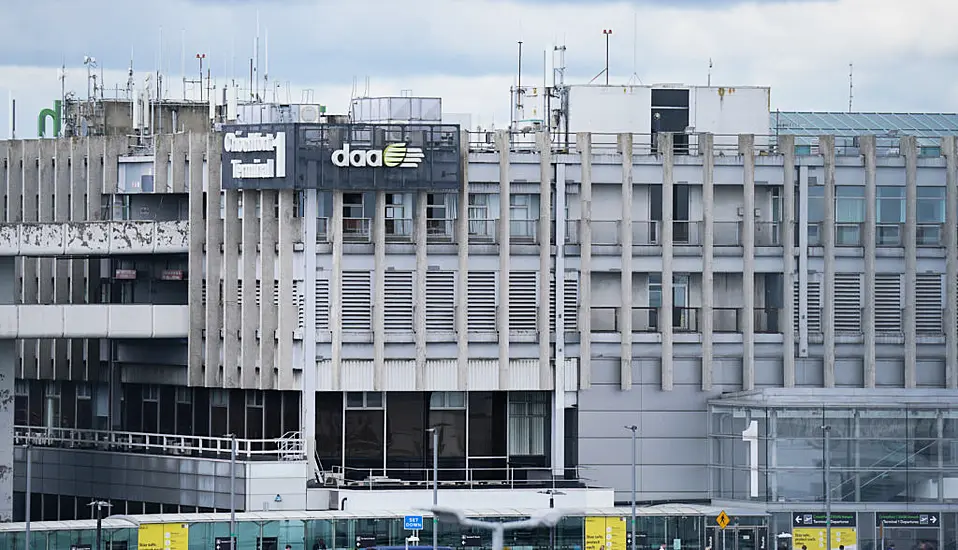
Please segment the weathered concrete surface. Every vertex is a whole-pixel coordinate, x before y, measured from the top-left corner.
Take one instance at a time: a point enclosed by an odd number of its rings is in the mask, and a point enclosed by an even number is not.
[[[0,522],[12,521],[13,513],[13,504],[14,456],[12,443],[14,435],[14,389],[15,367],[18,357],[14,340],[0,340]],[[16,285],[15,268],[15,258],[0,258],[0,304],[15,304]]]
[[[23,256],[36,257],[69,255],[78,256],[92,256],[122,254],[184,253],[189,249],[189,221],[176,221],[143,221],[32,223],[0,224],[0,256]]]
[[[187,305],[93,304],[72,304],[68,305],[0,305],[0,338],[186,338],[188,334],[189,318]]]

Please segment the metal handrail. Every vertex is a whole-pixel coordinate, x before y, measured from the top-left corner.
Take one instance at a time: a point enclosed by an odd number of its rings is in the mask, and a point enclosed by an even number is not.
[[[553,483],[551,477],[539,479],[524,479],[522,474],[537,473],[552,475],[553,468],[547,467],[510,466],[508,457],[459,457],[466,461],[466,467],[437,467],[439,485],[454,485],[473,488],[480,487],[530,487]],[[334,465],[325,479],[336,480],[340,485],[373,490],[388,485],[419,486],[431,486],[433,482],[433,467],[403,467],[391,468],[387,467],[365,468]],[[500,460],[507,464],[502,467],[469,467],[469,462],[478,460]],[[580,466],[564,468],[574,470],[574,480],[579,481],[586,480],[579,474],[588,467]],[[415,479],[390,478],[389,473],[417,474]],[[480,478],[484,474],[502,473],[501,477]],[[360,474],[356,478],[350,479],[350,473]]]
[[[232,438],[226,437],[167,434],[33,426],[14,426],[14,445],[22,445],[28,443],[38,447],[57,447],[80,448],[89,446],[98,448],[105,447],[114,450],[138,451],[157,454],[202,455],[222,459],[230,459]],[[281,437],[268,439],[236,439],[238,458],[257,459],[275,458],[281,460],[305,460],[305,443],[299,432],[288,432]]]

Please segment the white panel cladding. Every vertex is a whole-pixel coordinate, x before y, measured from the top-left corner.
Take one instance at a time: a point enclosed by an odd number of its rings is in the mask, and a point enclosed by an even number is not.
[[[384,362],[385,372],[385,386],[388,391],[416,391],[416,365],[415,360],[387,360]]]
[[[836,333],[861,334],[862,328],[862,277],[860,273],[835,273],[835,327]]]
[[[414,323],[413,306],[414,302],[413,295],[413,273],[409,271],[391,271],[387,270],[384,274],[384,293],[385,297],[383,306],[384,310],[383,324],[386,332],[412,332]]]
[[[327,331],[330,330],[330,286],[329,273],[325,271],[321,271],[316,274],[314,293],[315,307],[315,329]]]
[[[442,360],[427,360],[425,364],[424,391],[455,391],[459,390],[458,377],[458,362],[454,359],[446,359]]]
[[[545,388],[540,387],[539,364],[539,359],[515,359],[510,361],[509,370],[509,377],[510,385],[509,390],[529,390],[552,389],[551,384],[553,380],[549,378],[550,386]]]
[[[509,331],[533,332],[537,331],[537,316],[538,308],[537,283],[538,273],[534,271],[511,271],[509,281]]]
[[[579,358],[566,358],[565,363],[566,372],[565,377],[565,391],[578,391],[579,387]]]
[[[467,304],[468,317],[467,324],[469,331],[486,332],[496,332],[497,294],[497,282],[496,272],[490,271],[470,271],[468,275]]]
[[[579,286],[579,271],[567,270],[565,274],[564,301],[563,313],[564,315],[564,328],[566,332],[575,332],[578,330]],[[550,330],[553,334],[556,329],[555,315],[556,313],[556,295],[555,276],[553,272],[550,277]]]
[[[343,271],[342,276],[342,331],[372,331],[372,302],[371,271]]]
[[[343,383],[343,389],[346,391],[373,391],[374,361],[370,360],[342,360],[341,375]]]
[[[821,284],[817,274],[813,273],[809,273],[807,298],[808,304],[808,311],[807,326],[809,334],[821,335],[822,331],[821,321],[822,317]],[[794,313],[793,320],[793,329],[796,333],[801,324],[799,303],[800,290],[799,281],[795,280],[793,288]]]
[[[468,387],[470,391],[482,391],[499,390],[499,375],[498,360],[494,359],[473,359],[468,361],[467,369],[468,381]]]
[[[324,391],[334,390],[333,383],[333,365],[331,360],[327,359],[316,359],[316,385],[317,391]]]
[[[877,273],[875,277],[875,330],[880,333],[901,334],[902,330],[902,302],[901,273]]]
[[[940,335],[943,331],[942,317],[943,307],[942,293],[943,295],[942,277],[940,273],[918,273],[916,280],[916,327],[918,333]]]
[[[452,271],[442,271],[432,270],[426,272],[426,282],[425,286],[426,294],[426,330],[432,332],[455,332],[456,292],[456,273]]]

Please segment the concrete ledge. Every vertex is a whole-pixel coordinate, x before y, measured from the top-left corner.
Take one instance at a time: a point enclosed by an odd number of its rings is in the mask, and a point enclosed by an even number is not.
[[[0,305],[0,338],[184,338],[188,336],[189,322],[188,305],[95,305]]]
[[[0,224],[0,256],[25,256],[36,257],[72,255],[77,256],[97,256],[123,254],[187,253],[189,245],[189,221],[116,221],[112,222],[85,222]]]

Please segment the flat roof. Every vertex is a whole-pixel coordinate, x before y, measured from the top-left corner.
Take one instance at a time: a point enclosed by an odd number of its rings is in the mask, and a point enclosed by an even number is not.
[[[416,509],[406,510],[363,511],[283,511],[239,512],[235,515],[237,522],[252,521],[284,521],[371,519],[391,519],[409,515],[431,516],[430,512]],[[136,525],[125,517],[141,524],[174,523],[197,523],[230,522],[230,513],[197,513],[193,514],[161,514],[133,515],[104,519],[101,526],[105,529],[117,529],[132,528]],[[698,516],[713,517],[719,514],[724,508],[706,505],[676,503],[636,507],[636,514],[640,516]],[[72,521],[53,521],[31,522],[31,531],[58,531],[91,530],[96,528],[96,520],[76,520]],[[504,508],[494,509],[469,509],[463,510],[467,516],[476,518],[487,517],[527,517],[543,511],[538,508]],[[577,517],[592,516],[627,516],[631,514],[631,507],[615,507],[611,508],[592,508],[569,510],[569,516]],[[734,510],[725,508],[726,513],[731,516],[764,516],[766,513],[748,509]],[[0,532],[21,532],[25,530],[25,523],[2,523],[0,527]]]

